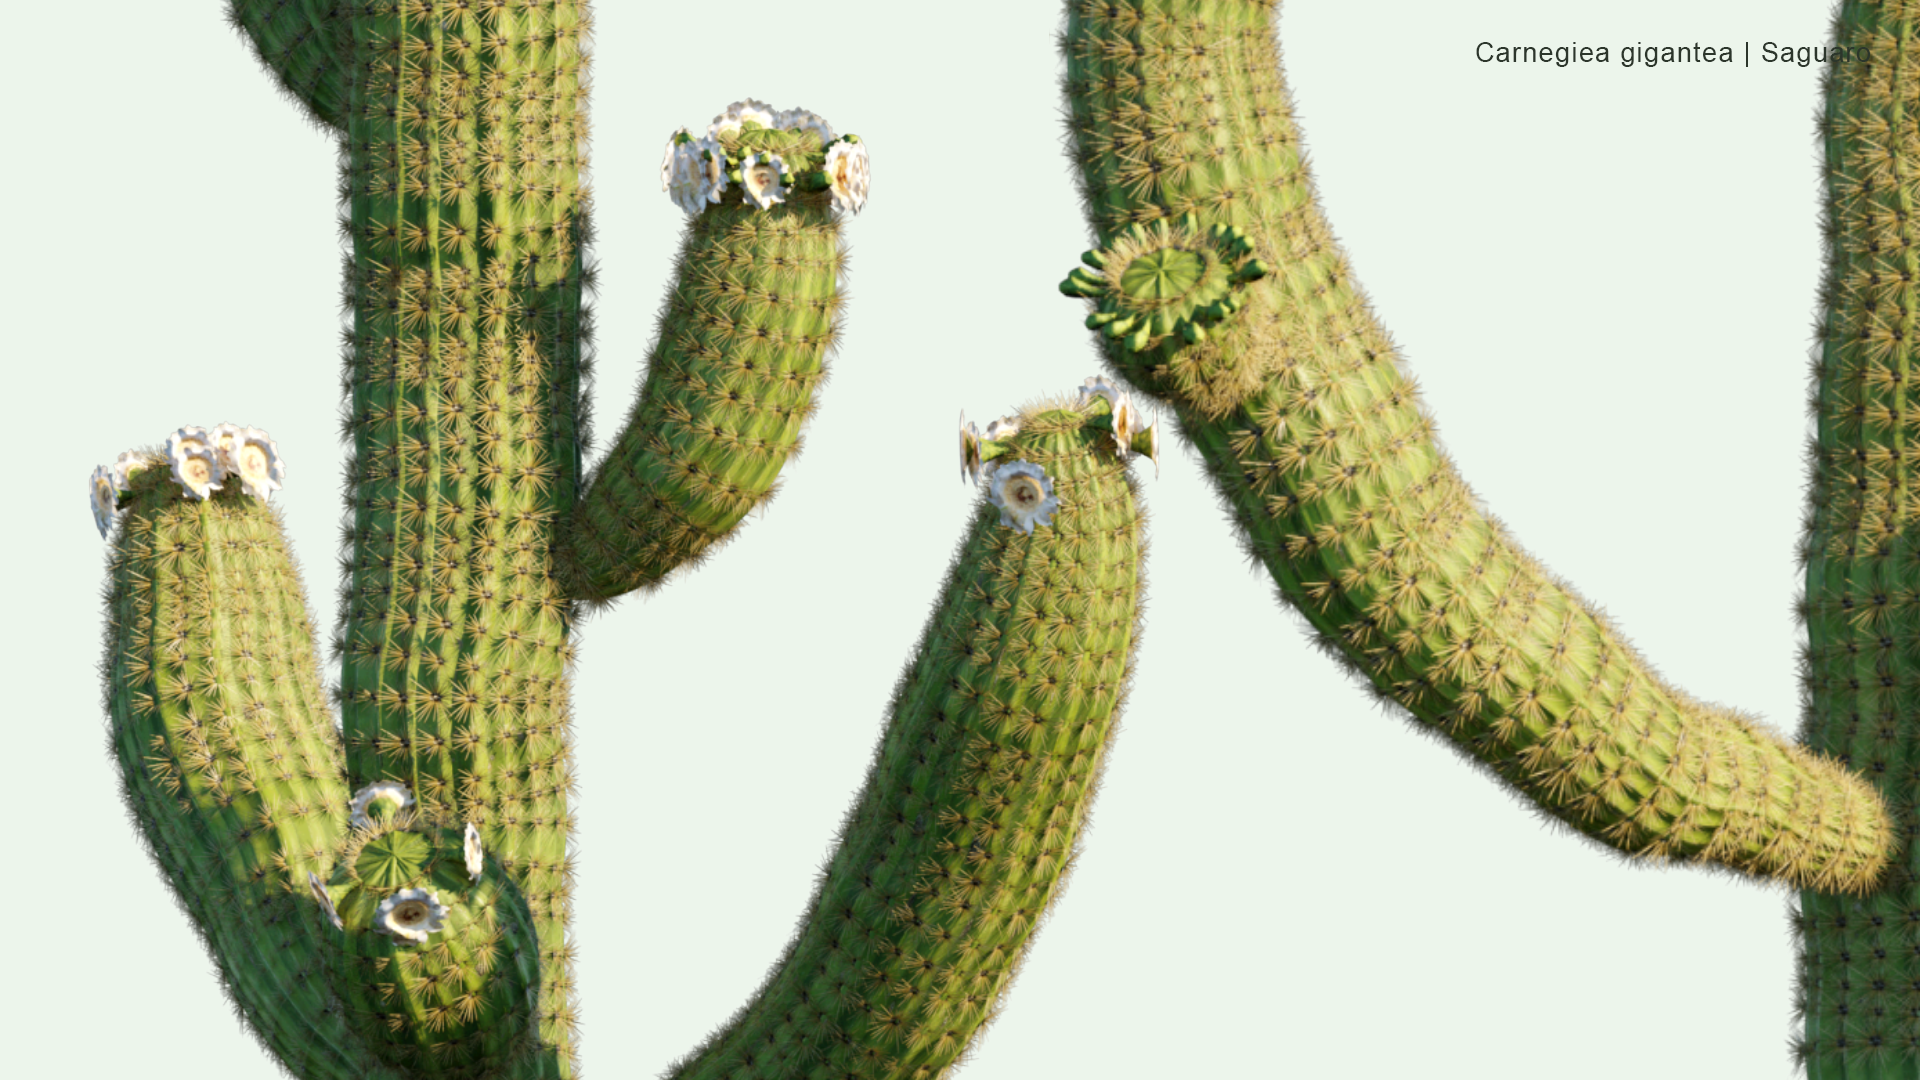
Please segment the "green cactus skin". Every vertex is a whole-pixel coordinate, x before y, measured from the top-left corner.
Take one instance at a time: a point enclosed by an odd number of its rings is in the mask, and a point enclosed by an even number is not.
[[[119,763],[128,805],[160,865],[220,967],[224,983],[253,1030],[287,1068],[301,1077],[395,1076],[371,1058],[328,987],[325,927],[292,884],[311,872],[327,877],[345,829],[346,790],[340,750],[320,685],[313,635],[296,571],[274,517],[252,500],[230,497],[189,503],[157,463],[136,473],[113,544],[105,668],[112,750]]]
[[[1202,224],[1241,227],[1276,272],[1242,284],[1246,309],[1196,346],[1175,338],[1102,340],[1114,368],[1136,384],[1168,397],[1240,528],[1244,543],[1335,652],[1383,691],[1559,820],[1633,855],[1694,859],[1819,889],[1865,893],[1889,862],[1894,827],[1874,787],[1829,759],[1775,739],[1730,712],[1700,705],[1658,679],[1628,644],[1485,517],[1431,438],[1431,426],[1316,207],[1279,72],[1268,3],[1245,0],[1073,0],[1068,6],[1066,86],[1088,214],[1103,246],[1129,224],[1191,214]]]
[[[1334,651],[1380,690],[1560,820],[1627,853],[1712,863],[1800,888],[1798,1005],[1807,1025],[1794,1053],[1815,1080],[1911,1077],[1920,1065],[1920,986],[1910,969],[1920,941],[1908,839],[1914,828],[1913,775],[1902,733],[1908,508],[1902,451],[1914,257],[1906,216],[1913,209],[1912,142],[1920,4],[1844,2],[1837,17],[1836,44],[1864,48],[1872,60],[1830,69],[1825,119],[1830,255],[1818,396],[1819,439],[1806,543],[1808,704],[1798,745],[1781,744],[1735,715],[1696,704],[1657,679],[1620,636],[1485,518],[1431,437],[1430,424],[1317,208],[1267,22],[1276,0],[1070,0],[1063,46],[1083,197],[1100,245],[1111,245],[1127,224],[1192,213],[1203,223],[1242,226],[1278,273],[1246,287],[1247,312],[1202,343],[1102,338],[1110,362],[1129,379],[1170,399],[1253,554]]]
[[[1915,119],[1920,113],[1920,3],[1849,1],[1837,12],[1836,43],[1858,49],[1865,60],[1829,66],[1822,126],[1829,244],[1820,350],[1816,367],[1818,443],[1812,459],[1808,531],[1804,542],[1807,704],[1800,733],[1807,744],[1852,765],[1883,791],[1904,830],[1914,830],[1916,773],[1910,732],[1912,671],[1905,655],[1914,633],[1911,480],[1906,474],[1907,401],[1915,327],[1913,283],[1920,264],[1908,215],[1917,207]],[[1881,890],[1861,900],[1803,890],[1798,918],[1796,1007],[1806,1023],[1794,1050],[1812,1080],[1864,1080],[1914,1076],[1920,1065],[1920,902],[1906,845]]]
[[[1023,411],[1018,435],[1000,442],[998,462],[1025,461],[1045,469],[1059,503],[1048,524],[1022,534],[984,499],[960,545],[914,658],[896,688],[885,732],[861,794],[842,825],[839,843],[796,939],[748,1005],[668,1074],[676,1080],[722,1077],[929,1078],[943,1075],[987,1023],[1073,861],[1128,681],[1140,622],[1145,534],[1132,478],[1116,458],[1104,411],[1042,405]]]
[[[349,5],[339,0],[228,0],[227,20],[244,38],[255,55],[308,118],[323,130],[345,131],[351,88]]]
[[[529,909],[497,865],[475,877],[470,873],[462,829],[418,829],[410,813],[357,832],[344,850],[334,881],[342,942],[331,954],[335,983],[359,1032],[380,1059],[410,1075],[467,1078],[491,1075],[499,1062],[516,1060],[529,1047],[538,1006],[538,942]],[[383,903],[403,902],[421,893],[445,911],[427,944],[414,944],[377,929]]]

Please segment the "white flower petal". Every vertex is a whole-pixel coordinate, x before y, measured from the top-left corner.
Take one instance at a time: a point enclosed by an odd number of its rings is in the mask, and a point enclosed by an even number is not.
[[[821,148],[824,149],[833,143],[837,137],[829,123],[822,117],[803,108],[794,108],[779,113],[774,126],[784,130],[808,130],[814,132],[819,139]]]
[[[963,410],[960,416],[960,441],[962,472],[963,478],[977,485],[982,466],[981,453],[981,436],[978,428],[974,423],[967,421]]]
[[[377,931],[408,942],[425,943],[429,935],[444,928],[448,909],[438,901],[437,894],[417,887],[402,890],[382,900],[374,915],[373,928]]]
[[[148,462],[148,456],[137,451],[130,450],[122,453],[111,468],[112,481],[116,491],[125,491],[130,489],[131,474],[146,466]]]
[[[870,182],[870,163],[865,143],[844,141],[834,142],[826,155],[824,169],[829,181],[832,206],[843,213],[857,213],[866,203]]]
[[[117,496],[112,470],[106,466],[97,466],[90,479],[90,501],[92,513],[102,539],[106,538],[112,523],[117,506]]]
[[[484,855],[480,833],[470,821],[465,827],[464,844],[465,864],[471,879],[477,881],[484,869]]]
[[[354,796],[350,805],[350,822],[356,828],[370,828],[374,824],[368,812],[374,801],[392,802],[396,813],[414,804],[409,788],[395,781],[377,781],[362,788]]]
[[[1060,505],[1054,494],[1052,481],[1040,466],[1024,461],[1003,463],[992,472],[989,489],[989,501],[1001,510],[1001,523],[1029,535],[1035,525],[1051,525],[1051,515]]]
[[[277,451],[277,445],[264,430],[248,427],[238,431],[231,450],[223,449],[223,462],[229,475],[238,476],[244,491],[264,502],[271,498],[271,492],[282,489],[287,467]]]
[[[210,442],[209,435],[205,429],[190,426],[177,429],[168,439],[165,451],[172,464],[172,474],[190,496],[200,499],[209,498],[212,491],[220,490],[225,473],[216,447]]]
[[[708,136],[717,138],[724,133],[741,129],[747,120],[752,120],[767,128],[777,128],[778,114],[765,103],[750,98],[745,100],[732,103],[723,114],[715,117],[708,130]]]
[[[315,872],[309,871],[307,876],[310,890],[337,931],[344,930],[344,924],[330,895]]]
[[[786,164],[778,154],[760,152],[748,155],[742,162],[740,169],[745,197],[763,210],[770,209],[772,205],[784,202],[788,191],[784,182],[787,171]]]

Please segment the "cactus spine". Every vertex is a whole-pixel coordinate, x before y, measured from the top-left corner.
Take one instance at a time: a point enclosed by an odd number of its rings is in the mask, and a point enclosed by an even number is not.
[[[1173,337],[1152,321],[1162,307],[1079,271],[1062,288],[1101,301],[1092,318],[1115,370],[1170,400],[1252,553],[1338,657],[1458,748],[1578,831],[1631,854],[1705,862],[1800,887],[1800,989],[1807,1030],[1795,1052],[1817,1080],[1911,1076],[1920,1058],[1920,987],[1907,972],[1920,941],[1906,838],[1915,828],[1905,703],[1910,507],[1902,463],[1913,279],[1911,129],[1920,81],[1913,68],[1920,4],[1844,2],[1836,42],[1870,58],[1831,68],[1825,119],[1831,244],[1818,398],[1819,438],[1807,540],[1808,702],[1800,743],[1782,744],[1733,714],[1699,705],[1657,679],[1621,637],[1488,520],[1431,438],[1431,425],[1317,207],[1279,70],[1268,17],[1278,0],[1069,0],[1066,86],[1085,203],[1100,247],[1088,260],[1099,267],[1119,253],[1127,227],[1190,214],[1201,225],[1241,227],[1276,271],[1238,293],[1245,312],[1196,339]]]

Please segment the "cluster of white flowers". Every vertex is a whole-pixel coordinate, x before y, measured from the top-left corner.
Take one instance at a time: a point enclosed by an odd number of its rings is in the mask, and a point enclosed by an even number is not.
[[[287,468],[273,439],[262,429],[222,423],[211,431],[189,425],[176,430],[167,440],[164,455],[173,477],[190,497],[205,500],[229,478],[237,479],[247,493],[265,502],[283,486]],[[111,466],[97,466],[89,480],[90,504],[97,527],[105,538],[118,508],[119,494],[130,489],[131,475],[151,462],[150,455],[128,450]]]
[[[171,464],[174,478],[190,496],[207,499],[213,491],[222,490],[222,481],[236,478],[247,493],[264,501],[283,486],[287,468],[270,436],[261,429],[224,423],[211,430],[189,426],[178,429],[168,438],[165,453]]]
[[[369,811],[375,802],[391,803],[395,815],[413,804],[413,799],[409,790],[405,785],[392,781],[377,781],[362,788],[354,796],[350,805],[350,824],[357,828],[371,828],[374,823]]]
[[[725,197],[732,166],[720,141],[723,135],[743,129],[748,121],[769,129],[810,131],[827,153],[825,167],[834,208],[844,212],[857,212],[866,202],[870,173],[866,148],[854,136],[838,137],[827,120],[806,109],[775,110],[764,102],[748,99],[733,103],[710,124],[705,135],[697,138],[685,127],[671,135],[661,168],[662,188],[684,212],[692,216]],[[775,153],[752,153],[738,164],[744,197],[763,211],[785,200],[794,179],[785,161]]]
[[[426,942],[430,934],[445,928],[445,920],[449,909],[440,903],[435,892],[419,888],[411,888],[402,890],[382,900],[374,915],[373,928],[378,932],[388,934],[403,941],[417,944]]]

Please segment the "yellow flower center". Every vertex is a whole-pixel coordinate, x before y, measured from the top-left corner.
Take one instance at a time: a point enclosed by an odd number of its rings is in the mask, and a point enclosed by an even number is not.
[[[1008,504],[1021,510],[1031,510],[1039,506],[1044,500],[1044,493],[1039,483],[1027,476],[1017,476],[1008,481],[1004,489],[1003,496]]]
[[[240,471],[244,477],[250,480],[261,480],[267,477],[269,469],[269,462],[265,449],[257,445],[249,443],[244,445],[236,455]]]
[[[398,904],[393,908],[390,917],[393,924],[407,928],[413,928],[425,923],[431,911],[426,903],[417,899],[409,899]]]
[[[184,462],[181,468],[182,475],[194,486],[205,486],[211,482],[211,469],[207,461],[201,458],[191,458]]]
[[[777,181],[778,175],[770,164],[756,164],[752,171],[752,179],[757,190],[764,190],[774,185]]]

